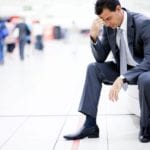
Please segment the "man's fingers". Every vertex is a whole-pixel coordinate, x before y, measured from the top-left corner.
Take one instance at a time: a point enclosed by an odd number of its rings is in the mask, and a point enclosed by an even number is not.
[[[113,99],[113,101],[117,101],[117,96],[118,98],[117,93],[117,92],[118,91],[114,90]]]
[[[119,79],[121,78],[117,78],[113,85],[112,86],[109,93],[109,100],[113,101],[113,102],[118,100],[119,97],[119,93],[122,85],[122,80]]]
[[[114,98],[116,102],[118,99],[118,90],[115,90],[115,95]]]
[[[111,88],[110,92],[109,93],[109,100],[113,101],[113,102],[118,100],[118,89],[114,88]]]
[[[114,92],[113,88],[112,87],[109,93],[109,100],[114,101],[115,90]]]
[[[104,25],[104,23],[102,19],[98,18],[95,20],[94,19],[94,24],[96,24],[100,26]]]

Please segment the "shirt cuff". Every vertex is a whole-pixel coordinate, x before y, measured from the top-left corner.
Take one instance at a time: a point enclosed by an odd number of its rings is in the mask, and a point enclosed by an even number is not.
[[[92,36],[90,36],[91,42],[94,46],[95,45],[97,44],[97,38],[95,43],[94,40]]]
[[[126,77],[123,75],[118,76],[122,79],[124,79]]]
[[[124,75],[122,75],[118,76],[122,79],[123,83],[127,83],[127,81]]]

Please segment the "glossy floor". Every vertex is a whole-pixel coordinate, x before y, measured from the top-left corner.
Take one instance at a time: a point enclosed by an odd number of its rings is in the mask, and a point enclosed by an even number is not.
[[[131,115],[126,107],[125,102],[126,98],[123,92],[120,93],[120,98],[117,103],[113,103],[108,100],[108,93],[109,87],[104,86],[101,96],[97,121],[100,128],[100,138],[96,139],[86,139],[78,141],[66,141],[62,138],[64,134],[75,132],[81,125],[84,119],[84,117],[79,113],[77,111],[84,82],[85,76],[86,68],[89,63],[94,61],[94,58],[92,57],[88,39],[83,38],[80,42],[80,45],[77,40],[73,42],[67,41],[58,41],[46,42],[44,51],[42,52],[34,50],[32,46],[26,46],[26,59],[22,62],[20,61],[18,55],[18,49],[11,55],[6,54],[5,64],[0,67],[0,89],[1,93],[0,97],[0,150],[101,150],[130,150],[134,149],[139,150],[149,150],[150,144],[143,144],[138,141],[139,123],[139,118],[134,115]]]

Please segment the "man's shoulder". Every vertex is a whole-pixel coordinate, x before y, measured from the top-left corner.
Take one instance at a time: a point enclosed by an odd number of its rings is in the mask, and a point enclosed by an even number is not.
[[[141,29],[146,26],[150,26],[150,18],[144,14],[136,12],[127,11],[128,17],[129,20],[133,22],[133,25],[137,27],[137,29]]]
[[[127,14],[133,18],[134,19],[138,21],[150,20],[150,17],[142,13],[134,12],[130,12],[132,11],[127,10]]]

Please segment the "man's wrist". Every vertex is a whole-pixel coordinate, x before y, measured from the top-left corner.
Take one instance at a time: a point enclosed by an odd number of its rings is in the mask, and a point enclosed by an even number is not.
[[[127,79],[124,77],[126,76],[120,75],[121,80],[122,78],[123,83],[127,83]]]
[[[90,39],[92,40],[93,44],[96,44],[97,40],[97,38],[92,38],[94,37],[90,35]]]

